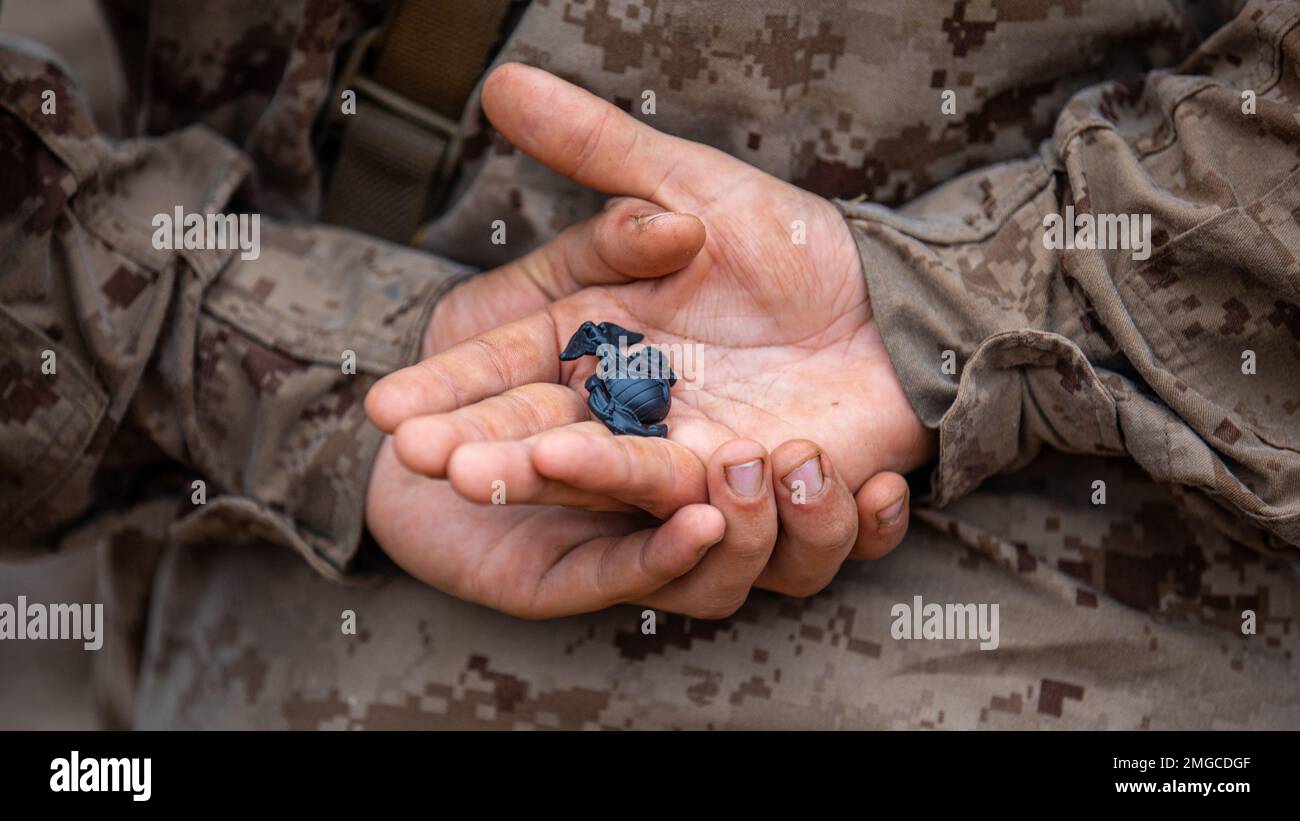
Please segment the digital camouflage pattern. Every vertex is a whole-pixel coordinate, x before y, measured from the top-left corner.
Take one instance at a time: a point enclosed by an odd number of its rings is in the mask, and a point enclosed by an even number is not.
[[[641,609],[627,606],[560,621],[526,622],[433,592],[403,574],[365,592],[328,583],[288,553],[218,545],[167,552],[160,573],[168,582],[153,603],[167,617],[152,619],[136,720],[141,727],[406,728],[835,728],[1046,729],[1293,728],[1300,725],[1300,688],[1296,688],[1295,567],[1263,557],[1200,525],[1169,492],[1151,483],[1127,460],[1045,454],[1024,470],[994,478],[942,512],[923,511],[902,546],[880,563],[849,562],[826,591],[804,601],[756,590],[739,613],[722,622],[659,613],[655,635],[641,633]],[[1000,647],[981,652],[976,641],[912,641],[891,639],[891,607],[919,595],[932,602],[1000,602]],[[1118,489],[1101,516],[1088,500],[1088,479],[1096,476]],[[1242,636],[1240,612],[1250,607],[1259,614],[1258,635]],[[339,613],[355,609],[359,635],[340,636]]]
[[[1156,480],[1197,490],[1265,531],[1260,540],[1276,547],[1300,544],[1300,382],[1300,330],[1300,77],[1286,61],[1300,54],[1299,7],[1263,5],[1213,36],[1175,70],[1096,86],[1072,98],[1036,157],[970,173],[897,210],[856,202],[845,207],[857,237],[886,345],[921,419],[941,432],[941,454],[935,480],[935,502],[944,505],[994,474],[1030,461],[1043,444],[1073,453],[1128,454]],[[1094,214],[1151,214],[1151,258],[1137,261],[1128,250],[1053,250],[1043,243],[1044,216],[1067,208]],[[963,363],[958,376],[934,367],[935,351],[953,350]],[[1254,92],[1249,111],[1242,89]]]
[[[543,623],[523,622],[447,597],[385,567],[362,534],[361,499],[378,435],[365,421],[360,402],[374,378],[412,360],[432,304],[461,271],[504,263],[600,208],[601,199],[542,168],[493,135],[473,97],[463,119],[470,136],[452,206],[421,234],[426,254],[316,223],[323,175],[310,138],[342,49],[383,14],[383,3],[283,0],[215,4],[106,2],[127,70],[130,140],[104,140],[54,56],[8,38],[0,43],[0,503],[5,558],[93,547],[114,637],[96,659],[107,722],[146,727],[1300,727],[1296,650],[1300,374],[1300,189],[1296,149],[1300,4],[1294,2],[1133,4],[1116,0],[836,3],[533,0],[496,59],[535,64],[592,90],[662,130],[709,144],[840,203],[858,239],[885,343],[918,414],[942,436],[932,498],[915,502],[912,534],[883,562],[848,565],[825,592],[804,601],[757,592],[733,618],[713,623],[660,614],[656,634],[644,635],[634,607]],[[1142,264],[1118,252],[1044,250],[1041,216],[1070,204],[1080,210],[1153,213],[1158,249]],[[182,203],[186,210],[262,212],[262,256],[152,249],[149,219]],[[891,607],[919,595],[927,602],[1000,603],[1001,645],[891,639]],[[58,91],[58,116],[40,114],[41,90]],[[488,242],[494,219],[508,222],[507,246]],[[357,353],[357,376],[340,374],[341,350]],[[341,635],[341,611],[356,612],[359,635]],[[57,377],[41,374],[42,351],[57,352]],[[1257,92],[1257,114],[1242,114],[1240,90]],[[208,482],[205,506],[190,503],[196,478]],[[955,91],[956,115],[939,113],[943,90]],[[1241,373],[1245,348],[1257,353],[1258,374]],[[1256,612],[1257,634],[1242,635],[1242,611]],[[1092,504],[1095,480],[1108,486],[1106,505]],[[941,372],[943,351],[955,352],[957,373]],[[642,112],[643,91],[655,91],[655,114]]]

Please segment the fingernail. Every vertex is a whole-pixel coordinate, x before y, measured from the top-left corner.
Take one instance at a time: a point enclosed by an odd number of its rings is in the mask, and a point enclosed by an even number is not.
[[[905,493],[890,504],[878,511],[876,515],[880,527],[887,527],[896,523],[901,516],[906,500],[907,494]]]
[[[677,213],[669,211],[667,212],[662,212],[647,216],[638,216],[637,221],[640,226],[644,226],[663,217],[673,216]]]
[[[819,453],[804,462],[784,477],[783,482],[789,490],[795,490],[795,482],[801,482],[805,493],[809,495],[815,495],[821,490],[823,479]]]
[[[757,495],[762,487],[763,473],[763,459],[755,459],[741,464],[725,467],[724,472],[727,482],[733,491],[742,496],[749,497]]]

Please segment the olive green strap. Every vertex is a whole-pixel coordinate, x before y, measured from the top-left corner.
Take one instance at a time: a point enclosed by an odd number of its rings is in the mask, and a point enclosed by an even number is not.
[[[387,24],[371,77],[360,73],[365,53],[353,55],[340,82],[357,93],[356,113],[344,118],[344,130],[325,205],[323,219],[399,242],[409,242],[455,169],[461,148],[460,121],[465,105],[487,65],[510,5],[509,0],[402,0]],[[368,42],[357,45],[363,51]]]

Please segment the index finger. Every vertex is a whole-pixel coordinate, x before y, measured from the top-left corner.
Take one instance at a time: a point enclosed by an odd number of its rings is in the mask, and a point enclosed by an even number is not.
[[[636,196],[673,208],[695,204],[690,188],[704,183],[726,188],[725,171],[741,171],[749,167],[720,151],[657,131],[606,101],[543,70],[520,64],[503,64],[487,78],[482,95],[482,106],[492,124],[513,144],[548,167],[581,184],[609,193]]]
[[[414,416],[449,412],[516,387],[537,382],[556,383],[560,375],[559,351],[554,324],[545,310],[483,333],[420,362],[383,377],[370,389],[365,401],[366,412],[373,423],[385,432],[391,432],[402,422]]]

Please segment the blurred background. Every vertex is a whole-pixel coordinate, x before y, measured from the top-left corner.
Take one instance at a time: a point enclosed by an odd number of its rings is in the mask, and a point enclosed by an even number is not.
[[[0,643],[0,730],[97,728],[91,684],[92,654],[84,650],[78,641],[4,641]],[[60,54],[90,98],[100,128],[118,135],[123,131],[114,102],[121,99],[125,83],[96,0],[0,0],[0,35],[21,37],[41,43]],[[0,562],[0,602],[15,603],[20,594],[35,602],[95,602],[95,554],[88,550],[20,564]]]

